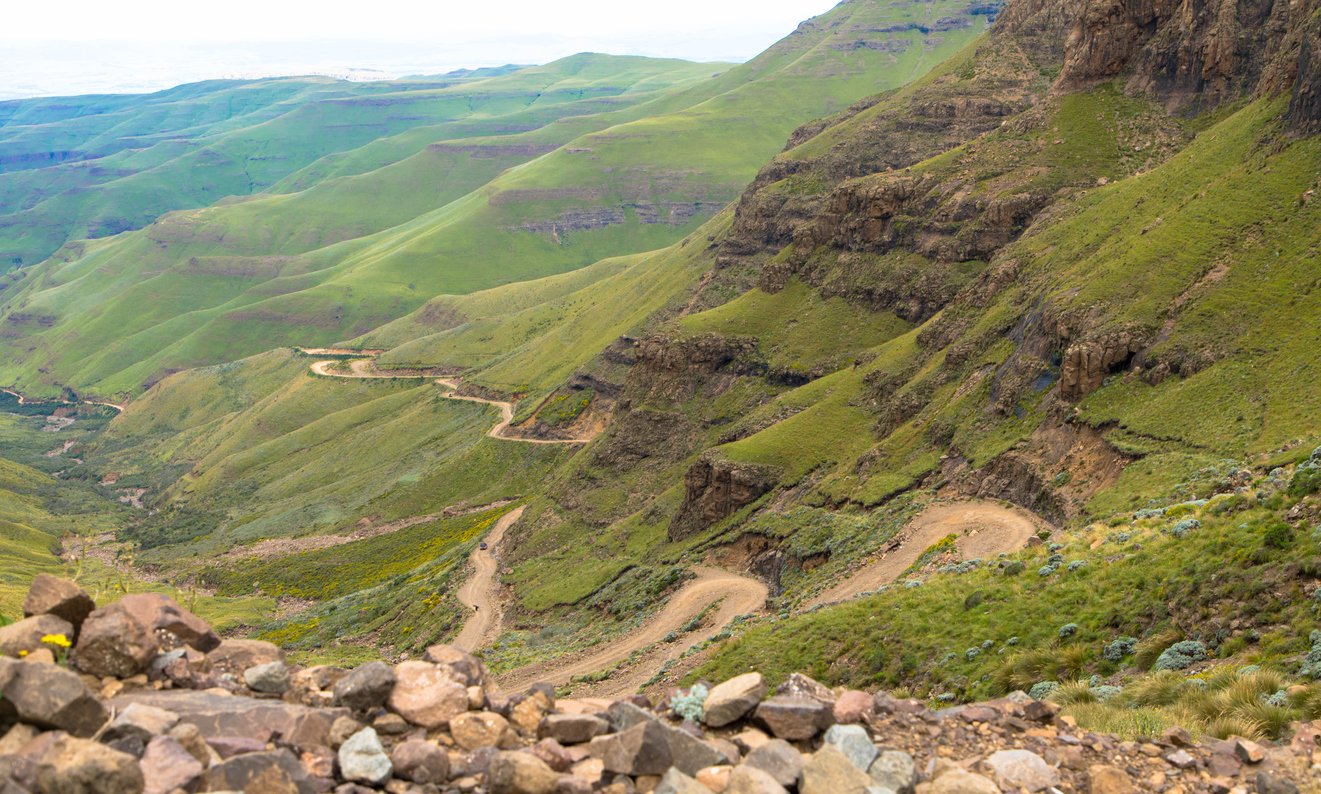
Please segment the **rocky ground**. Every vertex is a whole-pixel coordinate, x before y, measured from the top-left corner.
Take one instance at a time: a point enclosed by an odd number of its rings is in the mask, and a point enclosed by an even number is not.
[[[760,673],[750,672],[711,687],[699,683],[654,704],[642,698],[560,700],[547,684],[512,693],[498,691],[478,659],[451,646],[433,646],[422,659],[350,669],[288,666],[279,648],[256,640],[220,640],[210,627],[166,596],[141,593],[100,608],[72,582],[44,575],[35,580],[25,604],[25,619],[0,630],[0,793],[275,792],[490,792],[494,794],[712,794],[995,794],[999,792],[1260,792],[1272,794],[1316,790],[1313,754],[1320,754],[1321,725],[1298,725],[1288,746],[1265,746],[1241,738],[1201,744],[1179,728],[1142,744],[1082,730],[1055,705],[1017,693],[1001,700],[931,711],[921,702],[852,690],[832,690],[803,675],[794,675],[772,692]]]

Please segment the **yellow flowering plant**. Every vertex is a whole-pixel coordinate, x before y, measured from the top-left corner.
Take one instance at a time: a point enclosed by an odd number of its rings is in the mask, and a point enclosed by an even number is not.
[[[61,633],[47,634],[41,638],[41,642],[45,645],[50,646],[57,663],[63,663],[67,655],[68,651],[72,646],[72,641],[65,635]]]

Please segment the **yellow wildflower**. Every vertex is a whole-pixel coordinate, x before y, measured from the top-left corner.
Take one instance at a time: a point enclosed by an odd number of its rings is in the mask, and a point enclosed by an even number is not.
[[[21,658],[23,658],[27,656],[29,652],[26,650],[19,650],[17,655]]]
[[[46,634],[41,639],[41,643],[52,645],[66,649],[70,648],[72,644],[69,638],[63,634]]]

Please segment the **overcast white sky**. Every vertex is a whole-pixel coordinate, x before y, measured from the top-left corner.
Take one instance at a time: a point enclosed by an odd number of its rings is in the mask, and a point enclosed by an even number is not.
[[[794,29],[800,21],[828,10],[837,0],[669,0],[663,3],[640,3],[627,0],[501,0],[457,3],[446,0],[225,0],[203,3],[180,0],[63,0],[57,4],[20,0],[7,6],[0,36],[0,97],[157,89],[198,79],[308,73],[387,76],[509,63],[540,63],[580,51],[679,57],[700,60],[745,60]]]

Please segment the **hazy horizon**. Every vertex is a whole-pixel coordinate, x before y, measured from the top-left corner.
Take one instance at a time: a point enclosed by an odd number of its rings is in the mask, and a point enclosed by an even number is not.
[[[151,92],[198,80],[313,75],[363,80],[448,72],[456,69],[543,63],[584,51],[705,61],[745,62],[793,30],[799,22],[830,9],[833,0],[728,0],[702,3],[697,0],[674,0],[663,14],[615,6],[599,0],[578,0],[549,7],[524,0],[507,3],[498,19],[467,8],[443,11],[408,0],[381,0],[372,16],[332,13],[299,17],[297,3],[263,14],[254,0],[233,0],[223,20],[191,19],[187,11],[171,11],[158,0],[131,0],[112,15],[84,0],[76,0],[69,24],[39,24],[35,8],[16,9],[17,22],[0,35],[0,100],[78,94]],[[255,28],[251,20],[266,17],[266,24]]]

